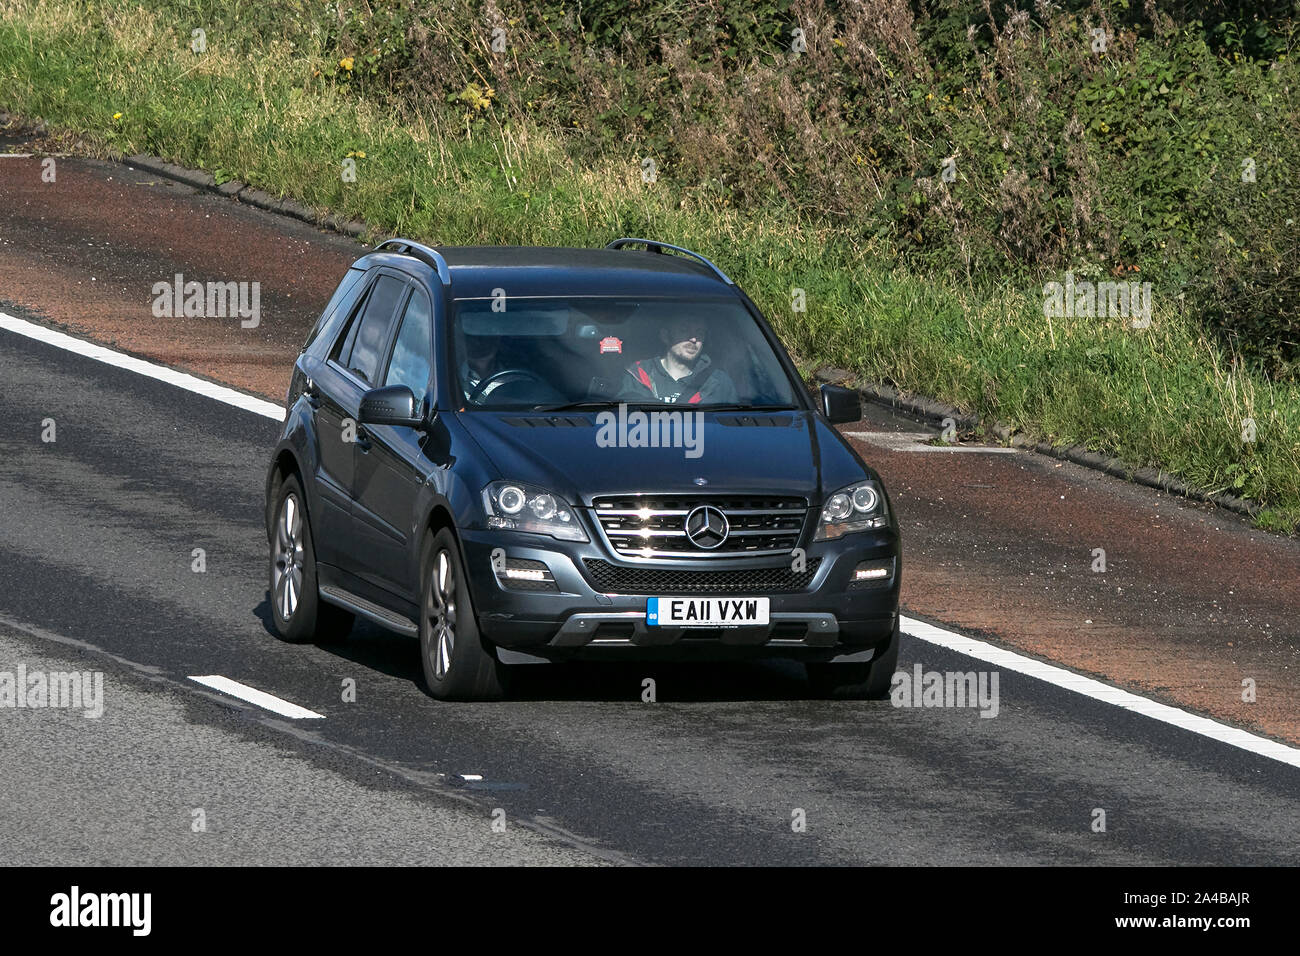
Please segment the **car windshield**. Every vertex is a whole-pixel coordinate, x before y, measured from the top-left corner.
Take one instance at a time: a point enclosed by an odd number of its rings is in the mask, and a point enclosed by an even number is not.
[[[615,404],[686,404],[700,407],[769,408],[797,407],[791,380],[753,317],[735,297],[638,299],[583,297],[501,298],[455,300],[452,354],[464,408],[550,409]]]

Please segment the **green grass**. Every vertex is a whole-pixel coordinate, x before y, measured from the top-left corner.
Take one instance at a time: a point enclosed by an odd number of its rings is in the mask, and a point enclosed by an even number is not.
[[[531,124],[498,122],[491,104],[477,112],[486,122],[462,123],[456,111],[429,111],[361,96],[312,36],[272,41],[209,32],[207,54],[189,51],[191,24],[172,22],[146,8],[92,0],[0,0],[0,107],[72,133],[99,154],[149,152],[371,223],[383,235],[398,233],[442,244],[504,243],[593,246],[620,235],[650,235],[698,249],[736,278],[763,307],[805,371],[828,365],[851,368],[868,380],[931,396],[1055,443],[1086,445],[1141,465],[1155,465],[1202,489],[1231,491],[1263,502],[1262,528],[1291,532],[1300,520],[1300,389],[1235,366],[1176,300],[1157,298],[1151,329],[1133,330],[1117,319],[1044,319],[1041,287],[986,276],[974,285],[900,266],[886,244],[859,240],[842,227],[810,224],[779,204],[737,211],[723,197],[681,187],[665,175],[653,184],[642,183],[637,156],[610,146],[599,162],[574,160],[560,133]],[[340,162],[351,154],[357,164],[357,182],[343,182]],[[791,310],[791,289],[805,289],[807,312]],[[1241,437],[1246,418],[1256,422],[1255,441]]]

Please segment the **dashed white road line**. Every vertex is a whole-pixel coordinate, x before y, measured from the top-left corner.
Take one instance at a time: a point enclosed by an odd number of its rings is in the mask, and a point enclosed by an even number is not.
[[[1017,449],[997,446],[955,445],[933,445],[929,444],[937,435],[929,432],[845,431],[845,435],[895,452],[972,453],[1017,454]]]
[[[912,618],[901,617],[901,630],[915,638],[1112,705],[1291,766],[1300,767],[1300,750],[1117,688],[1096,680]],[[284,409],[277,404],[109,349],[0,312],[0,328],[109,364],[278,421],[283,421]],[[324,716],[218,675],[189,679],[296,720]],[[946,447],[918,444],[933,437],[930,433],[848,432],[849,436],[878,443],[891,442],[887,447],[910,451],[1014,453],[1015,449],[964,446]]]
[[[285,717],[296,719],[324,719],[324,715],[319,714],[249,686],[219,675],[190,676],[189,679],[210,688],[263,708]]]
[[[286,415],[284,408],[273,402],[247,395],[234,389],[213,383],[159,364],[142,360],[43,326],[0,312],[0,328],[74,353],[82,356],[154,379],[282,423]]]
[[[908,635],[1010,671],[1021,673],[1053,685],[1103,702],[1294,767],[1300,767],[1300,750],[1177,708],[1159,703],[1054,665],[1030,658],[922,621],[900,616],[900,629]]]

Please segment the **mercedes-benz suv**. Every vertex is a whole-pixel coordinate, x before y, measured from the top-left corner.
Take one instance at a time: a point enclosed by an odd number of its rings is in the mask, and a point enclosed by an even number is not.
[[[501,696],[512,666],[577,659],[714,660],[779,657],[802,661],[818,694],[883,697],[896,665],[901,554],[897,521],[882,481],[832,426],[861,418],[858,393],[826,384],[812,394],[754,302],[710,261],[686,249],[653,240],[619,239],[602,249],[488,247],[434,248],[395,238],[352,264],[317,322],[293,368],[282,435],[272,458],[266,489],[271,604],[276,630],[291,642],[337,638],[359,617],[418,639],[427,688],[438,699],[481,699]]]

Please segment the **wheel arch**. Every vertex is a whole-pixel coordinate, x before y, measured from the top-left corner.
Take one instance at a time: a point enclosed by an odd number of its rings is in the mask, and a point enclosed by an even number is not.
[[[291,476],[297,479],[305,498],[309,493],[301,466],[296,456],[289,447],[283,447],[276,454],[269,470],[266,484],[265,525],[269,541],[273,533],[274,511],[279,492],[286,479]],[[305,502],[308,508],[310,513],[310,502]]]
[[[424,555],[425,541],[430,540],[444,529],[450,532],[455,543],[465,578],[476,619],[480,610],[480,603],[475,592],[473,575],[469,574],[469,565],[463,541],[455,520],[451,503],[445,499],[439,499],[432,506],[422,525],[422,533],[418,546],[416,566],[417,572],[420,576],[415,592],[423,601],[424,576],[426,572],[424,565]]]
[[[455,542],[463,567],[467,564],[464,546],[449,503],[444,500],[439,500],[431,507],[422,527],[422,536],[418,544],[419,563],[422,563],[424,541],[433,537],[445,529],[450,531]],[[423,581],[418,582],[417,595],[423,586]],[[423,567],[419,567],[419,572],[422,576],[424,572]]]

